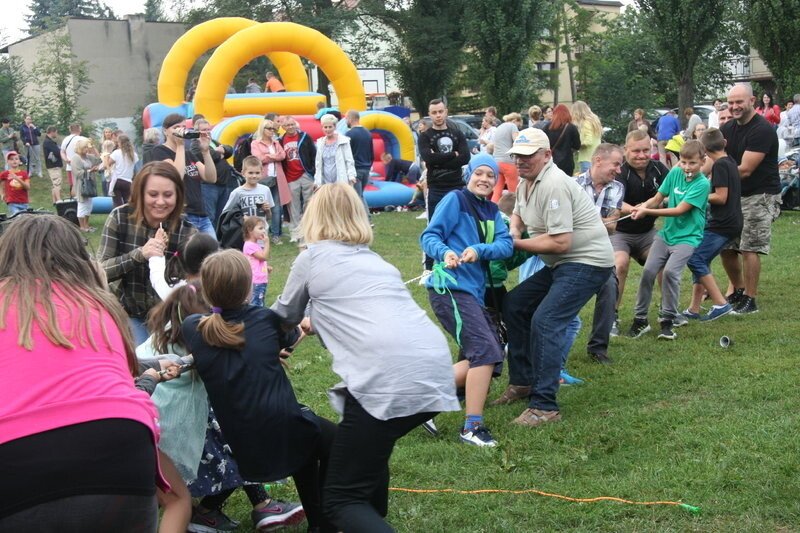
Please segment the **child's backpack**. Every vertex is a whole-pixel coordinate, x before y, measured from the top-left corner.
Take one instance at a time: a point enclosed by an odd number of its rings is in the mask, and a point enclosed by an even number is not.
[[[245,134],[238,138],[235,144],[233,153],[234,163],[234,168],[241,173],[242,167],[242,163],[245,158],[251,155],[251,142],[254,134]]]

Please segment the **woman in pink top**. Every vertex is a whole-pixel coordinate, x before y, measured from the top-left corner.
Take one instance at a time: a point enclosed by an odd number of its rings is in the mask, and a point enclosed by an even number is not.
[[[168,489],[159,473],[156,450],[158,435],[158,413],[146,393],[134,388],[134,374],[138,368],[124,310],[106,287],[103,270],[92,260],[76,227],[58,216],[24,215],[8,225],[0,240],[0,367],[0,531],[56,531],[60,533],[86,531],[154,532],[157,524],[156,484]]]
[[[272,194],[275,206],[272,210],[269,230],[272,237],[272,244],[282,244],[281,238],[282,232],[282,206],[289,204],[291,200],[291,193],[284,172],[282,162],[286,156],[284,148],[277,140],[277,134],[278,128],[276,123],[267,119],[263,119],[251,142],[251,154],[259,159],[262,163],[262,179],[260,183],[269,187]]]

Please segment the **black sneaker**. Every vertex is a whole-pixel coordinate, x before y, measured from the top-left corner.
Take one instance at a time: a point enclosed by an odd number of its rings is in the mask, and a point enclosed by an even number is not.
[[[634,338],[638,338],[651,330],[650,326],[646,319],[634,319],[632,324],[628,333],[628,337]]]
[[[612,364],[613,362],[611,358],[607,354],[599,352],[588,352],[590,359],[597,363],[604,364]]]
[[[672,320],[665,320],[661,322],[661,329],[658,339],[671,340],[676,340],[677,336],[673,329],[673,324]]]
[[[758,311],[755,298],[748,296],[744,295],[740,301],[738,306],[734,306],[733,314],[742,315],[757,313]]]
[[[734,289],[734,292],[727,296],[727,300],[733,307],[735,310],[740,304],[740,303],[745,296],[744,293],[744,288]]]

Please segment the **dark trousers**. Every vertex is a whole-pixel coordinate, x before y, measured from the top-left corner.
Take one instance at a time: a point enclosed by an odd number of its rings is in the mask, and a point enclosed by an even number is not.
[[[125,180],[119,179],[115,182],[112,200],[115,207],[118,207],[124,204],[128,203],[130,197],[131,191],[131,183]]]
[[[348,393],[346,399],[343,419],[340,423],[331,450],[323,495],[323,503],[326,517],[341,531],[349,533],[378,533],[395,531],[383,520],[388,511],[389,461],[395,442],[410,431],[437,413],[423,413],[382,421],[373,417]]]
[[[544,410],[559,410],[556,400],[567,326],[588,301],[607,281],[612,272],[612,267],[602,268],[579,263],[564,263],[553,269],[545,267],[510,291],[505,298],[503,313],[508,332],[508,348],[509,382],[513,385],[532,386],[529,407]]]
[[[461,189],[463,187],[447,188],[435,188],[429,186],[427,196],[427,211],[428,221],[431,221],[437,205],[444,197],[447,194],[453,190]],[[425,270],[431,270],[435,261],[429,256],[425,255]]]
[[[302,469],[292,474],[295,485],[306,515],[309,527],[318,527],[324,532],[338,531],[331,526],[329,520],[323,515],[322,494],[328,468],[329,458],[334,437],[337,433],[337,426],[326,419],[313,415],[317,420],[321,430],[321,436],[317,444],[317,448],[311,458]]]
[[[615,313],[618,285],[618,281],[615,270],[598,292],[596,297],[591,334],[587,346],[588,353],[593,354],[600,354],[607,355],[611,329],[615,318]]]

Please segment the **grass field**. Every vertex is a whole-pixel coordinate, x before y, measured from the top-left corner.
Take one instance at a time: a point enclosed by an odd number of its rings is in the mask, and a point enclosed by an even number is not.
[[[573,375],[586,379],[586,385],[562,388],[559,397],[564,421],[534,430],[509,424],[525,407],[521,404],[487,409],[486,419],[501,447],[491,450],[462,446],[456,441],[462,413],[450,413],[436,418],[442,435],[435,439],[418,429],[399,441],[392,460],[392,486],[423,489],[533,489],[579,498],[610,496],[639,501],[682,501],[702,508],[698,515],[674,506],[640,506],[612,502],[578,503],[532,494],[418,494],[393,492],[388,520],[400,532],[617,531],[723,531],[727,532],[800,531],[800,488],[797,367],[800,354],[798,309],[800,248],[800,213],[784,213],[773,226],[773,255],[764,258],[758,314],[744,317],[729,316],[708,324],[692,324],[679,329],[676,342],[657,341],[654,333],[637,340],[614,338],[609,351],[616,364],[604,367],[590,362],[585,349],[587,324],[591,323],[591,303],[582,311],[585,326],[573,349],[568,366]],[[421,271],[417,238],[424,225],[413,213],[386,213],[375,216],[375,250],[410,279]],[[325,416],[333,417],[324,391],[339,380],[330,371],[330,358],[314,337],[303,343],[292,356],[290,376],[299,399]],[[297,249],[289,244],[273,247],[273,273],[267,297],[271,303],[279,293]],[[240,531],[252,530],[247,499],[237,491],[225,511],[241,522]],[[624,329],[629,326],[640,268],[632,266],[621,314]],[[32,206],[46,206],[49,194],[42,180],[34,184]],[[429,311],[425,289],[414,284],[409,287],[420,306]],[[490,399],[498,396],[506,384],[506,375],[493,383]],[[89,240],[96,247],[104,216],[91,217],[98,230]],[[276,497],[297,498],[291,487],[276,487]],[[721,335],[729,335],[735,343],[727,351],[716,344]],[[682,306],[688,303],[690,281],[687,272],[682,289]]]

